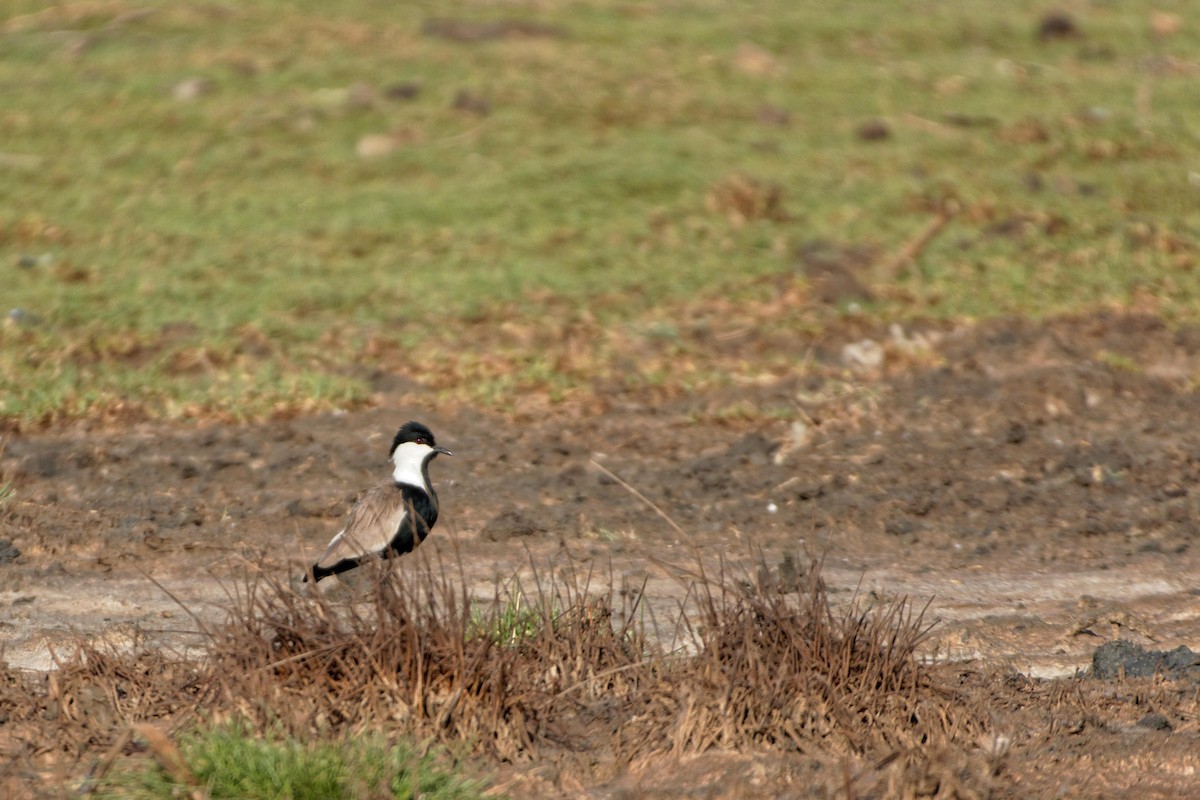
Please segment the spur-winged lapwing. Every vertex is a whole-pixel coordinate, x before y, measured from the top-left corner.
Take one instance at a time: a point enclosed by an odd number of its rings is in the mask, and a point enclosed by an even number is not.
[[[394,466],[391,479],[369,490],[353,506],[343,527],[330,542],[325,552],[304,577],[316,581],[351,570],[374,558],[386,559],[409,553],[425,539],[438,517],[438,498],[429,478],[428,463],[439,454],[453,455],[450,451],[437,445],[430,429],[419,422],[407,422],[396,432],[389,454]]]

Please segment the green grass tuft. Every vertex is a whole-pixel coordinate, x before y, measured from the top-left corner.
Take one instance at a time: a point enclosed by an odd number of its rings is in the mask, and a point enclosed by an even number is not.
[[[558,616],[557,612],[529,601],[519,587],[505,595],[503,600],[497,599],[494,605],[478,605],[473,606],[467,634],[469,638],[479,636],[485,637],[504,648],[516,646],[523,641],[535,638],[547,624],[553,626]]]
[[[481,796],[478,785],[437,764],[430,756],[419,756],[411,747],[386,743],[377,737],[356,738],[340,742],[321,741],[311,745],[287,738],[260,738],[240,725],[232,724],[191,732],[181,742],[181,753],[197,785],[204,788],[204,796],[213,800],[327,800],[338,798],[427,798],[431,800],[466,800]],[[147,765],[142,769],[114,773],[97,794],[101,797],[148,800],[176,798],[190,789],[157,765]]]

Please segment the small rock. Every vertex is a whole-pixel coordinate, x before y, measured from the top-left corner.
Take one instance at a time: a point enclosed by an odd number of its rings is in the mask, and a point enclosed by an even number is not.
[[[908,334],[900,324],[892,323],[889,327],[889,336],[893,345],[898,351],[911,356],[916,356],[931,352],[933,349],[935,336],[931,336],[918,332]]]
[[[202,77],[193,77],[182,80],[173,86],[171,92],[175,100],[182,102],[191,102],[212,91],[214,84],[210,79]]]
[[[850,343],[845,345],[842,350],[841,357],[843,363],[855,370],[870,370],[880,368],[884,361],[884,348],[878,343],[868,338],[855,343]]]
[[[11,308],[7,315],[7,321],[11,324],[22,326],[35,326],[41,323],[41,317],[22,308]]]
[[[400,145],[396,138],[390,134],[366,134],[359,139],[356,146],[356,154],[362,158],[377,158],[394,152]]]
[[[11,562],[18,558],[21,554],[20,550],[8,539],[0,539],[0,564]]]
[[[1171,482],[1161,488],[1162,496],[1168,499],[1176,499],[1187,496],[1189,492],[1188,488],[1177,483]]]
[[[420,93],[422,89],[422,85],[414,80],[392,84],[385,88],[384,95],[387,99],[394,101],[406,101],[415,99]]]
[[[888,139],[891,135],[890,127],[883,120],[877,119],[864,121],[856,130],[856,134],[859,139],[866,141],[880,141]]]
[[[1028,432],[1026,428],[1022,423],[1014,421],[1009,426],[1005,438],[1006,443],[1017,445],[1024,442],[1027,438]]]
[[[1171,651],[1163,653],[1163,662],[1166,669],[1170,671],[1177,671],[1189,669],[1200,666],[1200,656],[1186,647],[1182,646]]]
[[[797,499],[803,501],[812,500],[821,497],[825,494],[825,484],[820,481],[800,482],[794,490],[794,494]]]
[[[1083,34],[1072,16],[1065,12],[1060,11],[1048,12],[1039,22],[1037,29],[1037,38],[1041,41],[1061,40],[1082,38]]]
[[[1179,672],[1195,670],[1200,662],[1200,657],[1188,648],[1182,646],[1173,651],[1161,651],[1147,650],[1131,642],[1119,639],[1102,644],[1093,654],[1092,676],[1099,679],[1109,680],[1121,677],[1148,677],[1160,672]]]
[[[1155,713],[1148,713],[1137,723],[1137,727],[1147,728],[1151,730],[1160,731],[1171,731],[1173,727],[1167,717],[1161,714]]]

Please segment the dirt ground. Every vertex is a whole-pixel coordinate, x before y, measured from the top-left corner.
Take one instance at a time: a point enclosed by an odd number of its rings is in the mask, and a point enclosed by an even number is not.
[[[1106,683],[1090,716],[1056,719],[1062,695],[1099,682],[1075,677],[1102,643],[1121,638],[1158,651],[1200,645],[1200,551],[1193,544],[1200,527],[1200,404],[1200,329],[1174,330],[1149,317],[1102,314],[1042,323],[1006,319],[975,326],[919,325],[900,331],[850,325],[796,345],[797,376],[768,381],[734,380],[722,391],[655,402],[627,394],[604,397],[597,413],[566,409],[528,420],[445,406],[417,386],[369,411],[237,426],[140,423],[120,430],[77,427],[8,439],[0,459],[0,477],[17,491],[0,516],[0,535],[19,551],[0,549],[0,645],[10,665],[41,670],[80,633],[118,644],[144,639],[186,649],[197,626],[179,604],[202,616],[215,616],[229,584],[262,552],[268,568],[299,572],[320,553],[358,492],[389,474],[385,451],[394,428],[411,417],[426,422],[455,454],[431,465],[443,508],[430,551],[457,564],[482,596],[498,581],[565,558],[640,585],[667,615],[679,586],[661,562],[692,566],[698,557],[753,572],[758,550],[770,565],[789,554],[823,554],[831,596],[909,596],[935,621],[927,655],[956,665],[967,688],[995,700],[996,727],[1027,755],[1011,763],[998,791],[1010,796],[1166,796],[1200,784],[1195,685]],[[770,757],[714,754],[707,760],[657,768],[594,796],[668,796],[654,786],[695,786],[697,796],[784,796],[784,781]],[[710,789],[738,784],[741,794]]]

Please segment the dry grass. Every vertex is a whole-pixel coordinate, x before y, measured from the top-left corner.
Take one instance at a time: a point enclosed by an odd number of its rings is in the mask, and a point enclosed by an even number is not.
[[[210,699],[208,675],[200,666],[156,650],[140,649],[131,653],[118,653],[83,642],[50,673],[31,673],[0,667],[0,753],[5,754],[0,766],[0,795],[9,797],[40,796],[52,789],[83,783],[110,768],[112,761],[129,745],[133,728],[148,719],[174,725],[186,725]]]
[[[864,609],[855,604],[847,611],[835,613],[830,606],[820,577],[808,579],[805,594],[792,595],[757,584],[732,590],[722,581],[715,596],[709,583],[701,584],[703,625],[695,634],[701,645],[698,656],[685,664],[687,694],[672,741],[676,751],[763,744],[806,752],[817,750],[860,753],[925,745],[972,723],[937,713],[950,694],[936,686],[916,658],[916,650],[928,629],[905,602]]]
[[[856,785],[951,786],[933,773],[956,760],[973,765],[954,771],[954,786],[987,785],[995,766],[977,753],[989,721],[936,680],[914,653],[928,627],[905,602],[834,611],[815,565],[807,574],[779,580],[738,580],[724,573],[691,577],[677,622],[684,647],[670,651],[635,591],[620,591],[589,573],[538,575],[530,602],[542,617],[516,638],[494,636],[512,599],[499,592],[483,615],[449,568],[417,569],[404,582],[381,570],[362,603],[338,603],[319,593],[303,594],[268,575],[249,579],[232,591],[227,623],[205,628],[207,655],[197,662],[170,658],[158,652],[113,653],[85,646],[47,677],[0,672],[0,711],[9,781],[68,785],[91,773],[101,773],[140,739],[129,732],[148,720],[173,729],[233,720],[253,731],[277,731],[307,741],[337,740],[370,732],[500,764],[552,763],[575,780],[609,780],[636,760],[718,751],[771,752],[836,761],[846,766],[830,783],[830,795],[856,796]]]
[[[368,594],[368,603],[338,604],[317,593],[306,597],[270,580],[247,586],[228,626],[212,633],[209,657],[220,706],[262,725],[277,724],[294,733],[331,733],[383,726],[424,741],[437,740],[510,762],[538,757],[546,745],[570,740],[566,727],[578,696],[630,697],[642,679],[646,643],[634,623],[634,606],[618,610],[593,596],[588,583],[558,581],[541,589],[542,623],[514,644],[506,645],[483,632],[500,628],[501,599],[481,621],[465,591],[442,571],[415,582],[402,582],[383,572]]]

